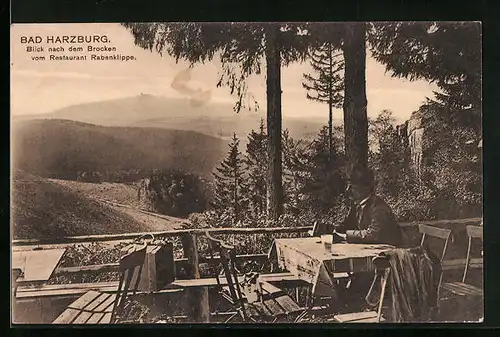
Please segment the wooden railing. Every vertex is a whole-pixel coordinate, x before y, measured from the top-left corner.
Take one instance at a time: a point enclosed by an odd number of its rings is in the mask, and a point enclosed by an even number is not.
[[[114,241],[119,242],[132,240],[147,234],[152,234],[156,237],[178,237],[184,235],[203,235],[207,231],[213,234],[263,234],[267,233],[271,234],[288,233],[303,233],[313,228],[310,226],[304,226],[302,227],[288,227],[256,228],[251,227],[241,228],[222,228],[200,229],[186,229],[150,232],[135,233],[113,234],[78,236],[60,237],[37,239],[19,239],[11,241],[14,247],[19,246],[62,245],[70,245],[78,243],[105,242]],[[415,227],[419,224],[425,224],[438,227],[449,226],[457,226],[476,225],[480,223],[481,218],[470,218],[466,219],[445,220],[425,221],[420,221],[400,223],[400,227],[405,228]]]
[[[164,231],[136,233],[114,234],[92,235],[37,239],[20,239],[11,241],[13,246],[29,246],[52,245],[70,245],[78,243],[107,242],[123,242],[135,239],[144,235],[151,234],[158,238],[175,237],[180,237],[186,235],[204,235],[207,231],[213,234],[261,234],[300,233],[306,232],[313,228],[309,226],[304,227],[284,227],[262,228],[222,228],[200,229],[184,229]]]
[[[74,274],[87,273],[94,273],[105,272],[118,271],[119,265],[118,263],[108,263],[106,264],[92,265],[69,267],[60,267],[55,270],[55,276]],[[267,260],[267,254],[261,253],[263,254],[247,254],[237,255],[236,258],[237,261],[257,261],[261,262]],[[176,266],[176,270],[184,269],[188,264],[188,258],[181,258],[179,259],[175,259],[174,262]],[[198,259],[200,263],[206,263],[210,261],[212,263],[216,263],[221,260],[219,257],[215,257],[208,259],[200,256]]]

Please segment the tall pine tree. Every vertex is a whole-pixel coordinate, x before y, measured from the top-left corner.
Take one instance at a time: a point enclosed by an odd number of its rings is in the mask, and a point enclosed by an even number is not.
[[[331,163],[334,150],[333,147],[333,108],[342,109],[344,84],[343,75],[344,64],[342,57],[342,53],[337,50],[331,43],[326,43],[319,48],[313,51],[310,55],[310,64],[313,69],[315,74],[304,74],[304,81],[302,85],[307,91],[307,98],[314,101],[328,104],[329,112],[328,126],[329,142],[329,159]]]
[[[303,193],[305,196],[306,207],[310,207],[321,213],[327,212],[335,206],[338,198],[343,192],[345,188],[345,184],[341,172],[343,165],[342,157],[339,150],[340,144],[338,139],[334,139],[331,154],[329,145],[331,141],[327,127],[323,127],[319,132],[316,138],[311,145],[308,155],[308,169],[310,173],[304,184]]]
[[[288,130],[284,130],[283,135],[283,162],[284,166],[283,177],[285,204],[286,210],[293,215],[298,215],[300,211],[302,197],[302,191],[305,181],[310,174],[307,165],[308,157],[307,150],[309,146],[309,142],[302,139],[298,139],[296,140],[291,137]]]
[[[316,215],[326,215],[337,205],[344,190],[344,180],[341,172],[345,164],[343,154],[341,150],[342,144],[342,137],[333,137],[333,153],[330,157],[328,127],[323,127],[312,142],[307,142],[303,140],[293,140],[286,131],[283,136],[285,173],[284,179],[286,190],[286,205],[289,210],[309,211]],[[333,130],[340,133],[340,130]]]
[[[247,187],[245,173],[244,161],[239,150],[239,140],[235,133],[229,145],[229,149],[227,157],[221,163],[214,174],[215,182],[215,193],[212,205],[216,213],[220,216],[229,215],[233,225],[244,219],[248,206],[248,202],[246,197],[247,193]]]
[[[266,209],[266,195],[267,191],[266,184],[266,176],[267,144],[267,136],[263,119],[261,119],[259,131],[252,130],[248,137],[245,162],[248,170],[248,196],[250,208],[254,216],[265,213]]]

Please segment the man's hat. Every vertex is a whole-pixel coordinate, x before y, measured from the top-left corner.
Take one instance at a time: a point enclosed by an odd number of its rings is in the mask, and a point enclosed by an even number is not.
[[[374,175],[372,170],[367,167],[366,167],[359,165],[354,165],[350,170],[348,175],[350,183],[358,185],[363,185],[371,187],[373,187],[375,183],[374,180]]]

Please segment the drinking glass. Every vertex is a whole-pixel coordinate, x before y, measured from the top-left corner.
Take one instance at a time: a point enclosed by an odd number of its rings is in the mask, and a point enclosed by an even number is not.
[[[331,234],[323,234],[325,235],[321,235],[321,240],[323,243],[325,247],[325,249],[330,250],[333,242],[333,235]]]

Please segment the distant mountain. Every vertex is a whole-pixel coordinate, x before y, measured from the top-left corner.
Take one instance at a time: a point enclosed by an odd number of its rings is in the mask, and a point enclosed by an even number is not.
[[[243,139],[250,131],[259,127],[260,119],[265,117],[265,113],[261,111],[257,112],[252,112],[245,110],[237,114],[233,110],[232,104],[210,101],[206,105],[196,106],[192,105],[189,100],[163,97],[145,94],[137,96],[120,99],[74,105],[55,111],[49,114],[27,116],[23,118],[48,118],[65,119],[105,126],[113,126],[152,127],[194,131],[223,138],[230,138],[234,132]],[[327,124],[327,114],[325,108],[325,118],[320,120],[316,118],[283,118],[283,127],[288,129],[293,137],[309,136],[317,133],[321,126]]]
[[[107,171],[137,169],[153,169],[180,168],[202,175],[209,175],[227,150],[226,140],[191,131],[135,127],[107,127],[67,120],[53,119],[26,120],[12,121],[12,139],[13,167],[44,177],[56,177],[66,179],[75,179],[78,171]]]

